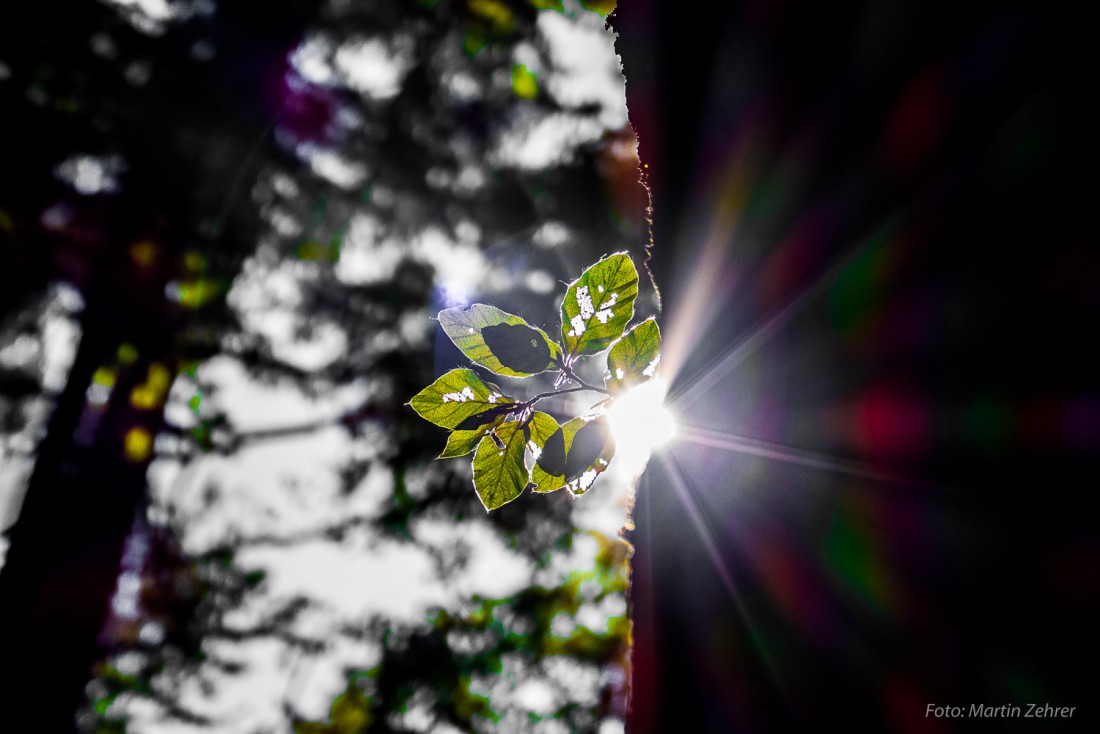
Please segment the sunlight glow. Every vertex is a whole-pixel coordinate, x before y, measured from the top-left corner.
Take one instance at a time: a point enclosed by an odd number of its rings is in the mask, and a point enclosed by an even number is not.
[[[625,467],[631,476],[636,476],[644,469],[652,450],[670,441],[677,433],[675,418],[664,402],[668,387],[659,377],[631,390],[616,400],[608,412],[608,418],[616,446],[616,462]]]

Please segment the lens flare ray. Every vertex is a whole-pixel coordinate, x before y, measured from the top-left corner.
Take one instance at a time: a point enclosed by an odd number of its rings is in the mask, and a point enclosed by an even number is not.
[[[694,380],[670,391],[670,400],[684,399],[703,394],[734,369],[764,343],[783,328],[810,303],[825,292],[841,272],[872,243],[877,242],[882,231],[892,227],[894,218],[890,217],[884,225],[876,229],[876,234],[865,238],[838,257],[829,268],[741,339],[732,344],[726,352],[717,358]],[[683,312],[682,316],[686,322],[692,322],[692,313]]]
[[[716,534],[702,511],[697,497],[678,462],[673,455],[660,455],[661,464],[671,479],[672,486],[689,516],[724,587],[735,606],[745,625],[752,643],[780,693],[789,702],[793,702],[790,693],[785,686],[775,659],[764,643],[763,637],[751,611],[746,604],[716,539]]]
[[[843,459],[826,454],[720,431],[680,424],[678,434],[679,440],[698,445],[780,461],[791,464],[841,473],[861,478],[916,488],[925,486],[925,482],[875,465]]]

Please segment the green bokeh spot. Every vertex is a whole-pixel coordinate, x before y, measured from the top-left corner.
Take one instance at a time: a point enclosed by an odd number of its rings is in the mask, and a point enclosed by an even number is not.
[[[523,64],[516,64],[512,66],[511,78],[512,88],[517,97],[524,99],[534,99],[538,94],[539,90],[539,86],[536,75]]]

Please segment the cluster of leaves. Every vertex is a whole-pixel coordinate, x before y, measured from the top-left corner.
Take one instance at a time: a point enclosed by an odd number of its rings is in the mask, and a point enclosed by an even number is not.
[[[446,335],[476,365],[498,375],[521,379],[556,370],[553,389],[523,400],[506,395],[497,384],[483,380],[472,368],[452,369],[413,397],[409,404],[425,420],[452,431],[440,459],[473,454],[473,481],[478,496],[489,511],[516,499],[528,487],[537,492],[551,492],[564,488],[576,495],[585,493],[615,454],[605,411],[619,394],[652,378],[660,358],[660,331],[654,319],[647,319],[626,332],[638,293],[638,273],[628,254],[619,253],[601,259],[569,285],[561,305],[560,342],[520,317],[482,303],[442,310],[437,317]],[[539,400],[584,389],[605,394],[601,412],[571,418],[562,423],[550,414],[534,409]],[[587,384],[574,373],[578,359],[595,355],[609,348],[603,387]]]

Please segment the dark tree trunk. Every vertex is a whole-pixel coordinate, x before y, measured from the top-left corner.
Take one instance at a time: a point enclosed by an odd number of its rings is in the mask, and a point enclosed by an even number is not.
[[[727,3],[717,12],[664,0],[622,1],[611,22],[619,34],[630,112],[654,194],[654,267],[665,298],[664,344],[686,327],[700,334],[672,386],[673,395],[703,378],[749,335],[764,337],[690,405],[719,431],[774,440],[778,450],[768,458],[679,444],[674,451],[695,494],[685,498],[667,469],[652,463],[638,492],[632,598],[636,638],[631,734],[679,731],[934,731],[957,724],[926,716],[927,704],[1025,703],[1041,699],[1085,706],[1097,640],[1096,522],[1088,504],[1100,457],[1100,364],[1084,343],[1100,325],[1100,264],[1094,245],[1095,116],[1086,113],[1083,20],[1035,3]],[[787,448],[874,464],[916,481],[908,485],[776,460]],[[1095,713],[1079,707],[1074,719],[1055,722],[1061,732],[1095,729]],[[676,312],[702,299],[718,317],[677,321]],[[854,402],[864,407],[849,424],[829,410]],[[851,523],[864,521],[869,536],[857,538]],[[859,442],[845,437],[850,424],[861,430]],[[879,582],[897,596],[869,592]],[[891,390],[914,398],[892,403]]]
[[[5,726],[22,719],[36,731],[61,732],[74,728],[74,716],[95,663],[105,654],[98,641],[115,587],[125,538],[144,502],[147,459],[135,452],[128,458],[124,439],[134,428],[155,436],[162,420],[160,411],[137,411],[130,403],[131,389],[145,380],[149,364],[165,359],[170,337],[153,324],[141,324],[121,320],[123,314],[91,302],[83,314],[81,342],[66,387],[60,397],[40,449],[20,517],[10,532],[11,547],[0,576],[0,661],[0,689],[5,700]],[[96,370],[112,363],[122,341],[135,346],[140,357],[119,371],[108,402],[100,407],[88,403],[87,392]]]
[[[141,446],[163,426],[162,405],[135,407],[131,390],[145,381],[154,362],[174,377],[180,360],[202,354],[186,344],[195,313],[165,299],[166,283],[197,276],[183,265],[184,253],[198,249],[208,263],[200,275],[228,283],[255,242],[258,217],[249,205],[250,186],[271,154],[271,123],[278,115],[286,56],[317,11],[316,3],[289,0],[278,3],[231,3],[151,37],[131,29],[111,6],[92,3],[71,12],[46,4],[29,6],[20,21],[0,29],[9,78],[0,91],[5,107],[0,145],[5,161],[0,188],[0,239],[9,265],[0,276],[0,306],[23,306],[51,279],[74,284],[87,304],[80,318],[82,335],[75,361],[39,449],[20,517],[9,531],[10,545],[0,578],[0,730],[62,732],[71,730],[94,664],[106,651],[100,640],[117,581],[128,532],[144,509],[146,472],[151,446]],[[125,166],[119,193],[80,197],[59,182],[54,168],[71,155],[120,153]],[[108,402],[96,407],[87,397],[95,372],[114,367],[116,374]],[[204,311],[206,350],[230,322],[216,302]],[[76,214],[61,227],[45,225],[42,213],[57,204]],[[217,53],[212,61],[198,61],[191,50],[198,41],[215,43]],[[92,53],[93,39],[106,36],[116,45],[109,60]],[[151,76],[144,83],[133,83],[124,70],[137,59]],[[132,247],[147,240],[152,260],[141,264]],[[27,88],[45,88],[46,103],[28,101]],[[137,360],[118,360],[119,347],[125,343]]]

